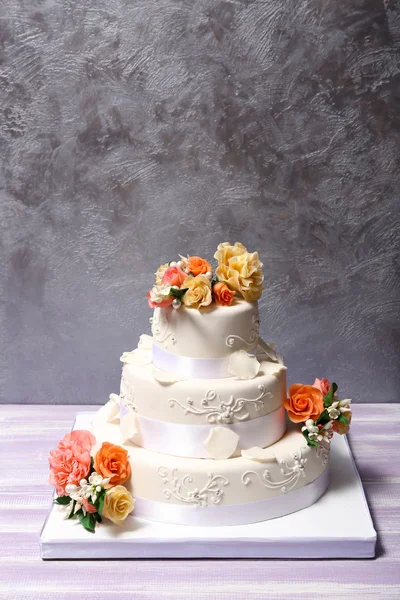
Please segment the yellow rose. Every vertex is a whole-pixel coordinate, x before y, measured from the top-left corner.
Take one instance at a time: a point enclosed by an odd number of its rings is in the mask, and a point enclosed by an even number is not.
[[[162,278],[165,272],[169,265],[167,264],[169,263],[166,263],[160,266],[155,274],[156,276],[156,285],[161,285],[162,281]]]
[[[135,501],[127,489],[122,485],[118,485],[111,488],[106,492],[102,514],[102,516],[112,521],[117,525],[121,525],[126,518],[133,509]]]
[[[241,243],[237,242],[233,246],[228,242],[219,243],[216,253],[214,254],[214,258],[217,259],[219,265],[228,265],[231,258],[238,255],[242,254],[248,250]]]
[[[258,252],[249,253],[245,247],[237,243],[233,246],[221,244],[219,247],[215,257],[222,261],[226,260],[228,262],[220,262],[216,270],[216,274],[219,280],[225,282],[231,289],[236,291],[241,294],[246,301],[252,302],[257,300],[261,297],[263,286],[263,275],[262,268],[263,264],[259,259]],[[243,250],[239,253],[238,254],[238,250]]]
[[[211,285],[210,280],[204,275],[199,275],[195,277],[190,276],[182,283],[181,289],[188,288],[182,299],[183,304],[188,307],[199,308],[202,306],[207,306],[212,302]]]

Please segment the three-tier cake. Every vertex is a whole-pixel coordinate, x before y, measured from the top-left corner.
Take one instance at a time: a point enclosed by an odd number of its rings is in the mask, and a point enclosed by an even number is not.
[[[329,483],[329,441],[334,431],[346,433],[351,416],[349,401],[338,401],[336,393],[337,386],[325,380],[315,380],[313,386],[296,384],[286,393],[286,367],[274,347],[260,339],[258,301],[262,292],[263,272],[257,252],[251,253],[241,244],[222,243],[217,248],[215,269],[202,257],[184,257],[159,267],[154,285],[148,294],[148,302],[153,310],[150,335],[142,335],[137,348],[122,355],[123,366],[120,395],[112,394],[109,401],[95,416],[92,425],[98,448],[104,440],[121,445],[128,453],[131,475],[127,488],[135,499],[135,516],[157,521],[201,525],[242,524],[265,520],[293,512],[312,504],[324,493]]]

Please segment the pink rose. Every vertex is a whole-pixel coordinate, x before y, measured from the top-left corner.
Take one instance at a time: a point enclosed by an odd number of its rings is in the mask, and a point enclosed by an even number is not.
[[[324,397],[327,394],[331,387],[331,385],[328,379],[324,378],[320,379],[316,378],[313,384],[313,386],[321,391]]]
[[[78,485],[81,479],[87,477],[90,471],[91,457],[90,451],[96,441],[94,436],[88,431],[82,430],[76,430],[65,435],[55,450],[50,452],[49,460],[50,470],[50,474],[49,483],[55,487],[58,496],[65,495],[65,488],[67,484],[73,484]]]
[[[158,303],[152,301],[150,295],[150,291],[148,291],[147,294],[148,304],[150,308],[158,308],[156,307],[162,308],[167,307],[171,305],[174,299],[174,296],[169,296],[165,298],[162,302]]]
[[[177,266],[171,266],[166,269],[162,278],[162,284],[169,284],[176,287],[180,288],[182,284],[187,277],[187,274],[181,269]]]

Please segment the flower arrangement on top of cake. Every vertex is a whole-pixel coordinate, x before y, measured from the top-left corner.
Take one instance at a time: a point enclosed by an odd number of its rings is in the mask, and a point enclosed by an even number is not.
[[[228,242],[220,243],[214,256],[218,263],[214,273],[209,261],[198,256],[180,257],[179,261],[166,263],[160,266],[156,273],[155,284],[147,295],[150,308],[171,306],[176,309],[182,306],[199,309],[208,306],[213,302],[220,306],[230,306],[237,295],[249,302],[254,302],[261,297],[263,286],[263,278],[262,265],[257,252],[250,253],[241,243],[237,242],[233,245]]]

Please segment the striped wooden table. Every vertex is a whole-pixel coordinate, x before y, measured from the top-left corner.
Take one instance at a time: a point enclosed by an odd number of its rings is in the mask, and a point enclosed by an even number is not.
[[[219,560],[71,561],[41,561],[39,554],[39,533],[49,505],[52,491],[46,483],[48,475],[47,453],[71,427],[75,413],[79,410],[93,410],[94,407],[0,405],[0,598],[10,600],[91,600],[107,600],[131,598],[135,600],[210,600],[216,598],[220,600],[292,598],[336,599],[341,598],[400,598],[400,405],[376,405],[355,405],[350,441],[364,486],[378,536],[377,558],[372,560],[311,561]],[[338,500],[337,518],[346,509]]]

